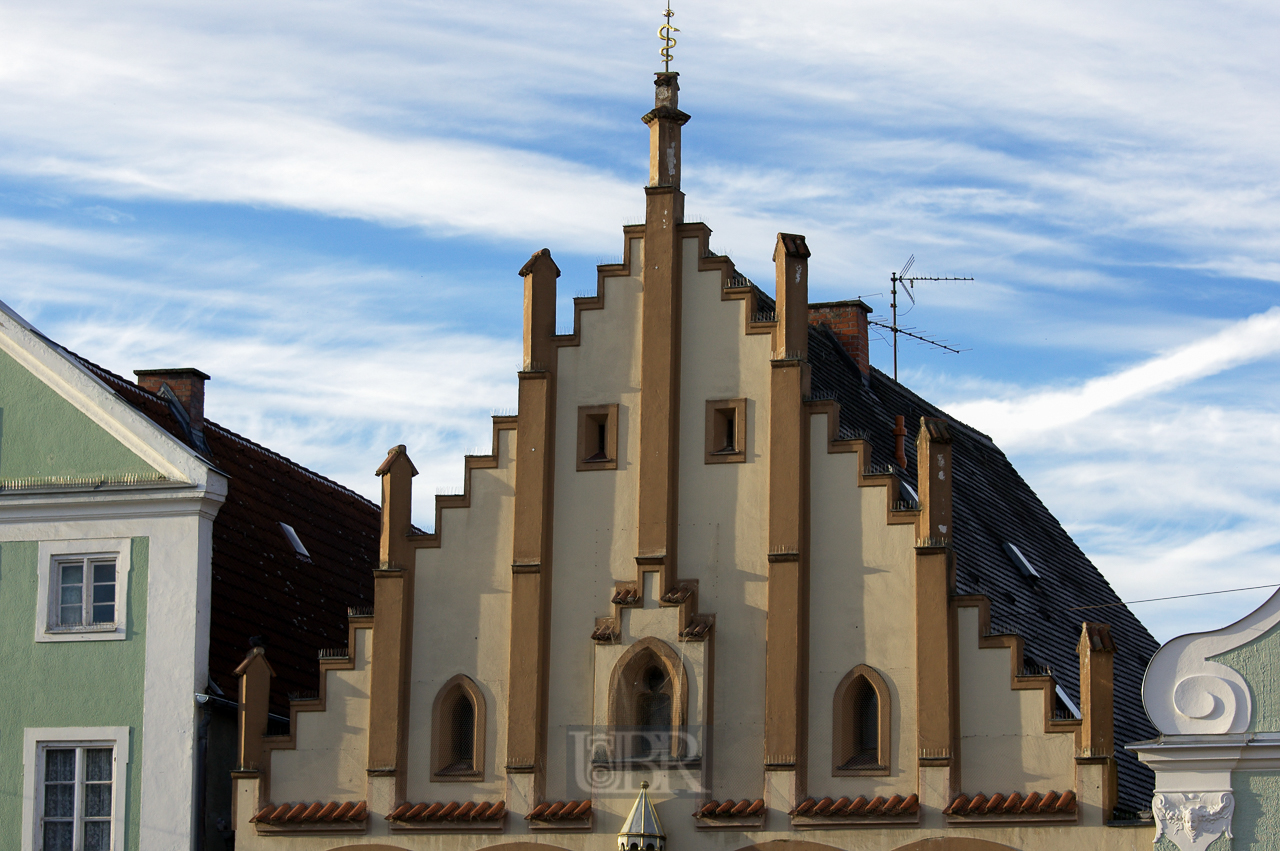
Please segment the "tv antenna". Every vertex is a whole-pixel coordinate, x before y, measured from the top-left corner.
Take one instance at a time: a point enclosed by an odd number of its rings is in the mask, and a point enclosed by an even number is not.
[[[908,274],[916,261],[913,253],[900,272],[891,273],[891,323],[885,323],[875,320],[869,320],[870,323],[889,330],[893,337],[893,375],[895,382],[898,377],[898,336],[902,334],[927,344],[958,354],[968,349],[959,349],[947,344],[945,340],[938,340],[916,333],[914,328],[904,328],[898,325],[898,284],[904,284],[902,292],[909,298],[913,308],[915,304],[913,291],[915,283],[919,281],[973,281],[973,277],[958,277],[912,276]]]

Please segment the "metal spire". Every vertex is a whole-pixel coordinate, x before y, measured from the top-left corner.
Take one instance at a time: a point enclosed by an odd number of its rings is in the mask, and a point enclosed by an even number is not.
[[[677,43],[676,39],[671,36],[671,32],[681,32],[678,28],[672,26],[670,20],[674,14],[670,7],[670,0],[668,1],[664,16],[668,20],[658,30],[659,37],[665,42],[660,51],[664,64],[664,71],[670,71],[669,65],[672,58],[671,51]]]
[[[664,851],[666,838],[654,807],[649,798],[647,790],[649,785],[647,781],[642,781],[641,790],[631,811],[619,833],[619,851]]]

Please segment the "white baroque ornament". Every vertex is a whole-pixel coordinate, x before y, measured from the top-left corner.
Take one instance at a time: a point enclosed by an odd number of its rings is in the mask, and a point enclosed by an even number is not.
[[[1163,836],[1167,836],[1182,851],[1205,851],[1220,835],[1233,836],[1230,829],[1234,806],[1234,798],[1230,792],[1181,793],[1176,792],[1161,792],[1153,796],[1152,809],[1157,828],[1154,844]]]

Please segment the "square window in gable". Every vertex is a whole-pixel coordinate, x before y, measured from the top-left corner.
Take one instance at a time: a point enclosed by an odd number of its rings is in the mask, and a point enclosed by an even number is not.
[[[746,461],[747,420],[747,406],[745,398],[725,400],[709,400],[706,404],[706,430],[705,463],[741,463]]]
[[[578,419],[577,471],[604,470],[616,470],[618,458],[618,403],[602,405],[580,407]]]

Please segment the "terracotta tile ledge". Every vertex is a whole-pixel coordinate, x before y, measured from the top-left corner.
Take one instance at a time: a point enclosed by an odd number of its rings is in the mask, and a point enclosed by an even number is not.
[[[1074,790],[1060,793],[1056,791],[1022,793],[995,793],[988,797],[981,792],[971,797],[960,794],[943,812],[953,821],[986,821],[1010,819],[1021,821],[1033,819],[1074,820],[1077,812],[1077,802]]]
[[[919,797],[914,793],[908,796],[896,795],[889,797],[877,796],[869,800],[863,796],[852,799],[845,797],[833,800],[830,796],[819,799],[810,797],[801,802],[790,813],[793,826],[799,828],[820,828],[838,826],[880,825],[897,823],[912,824],[919,822]]]

